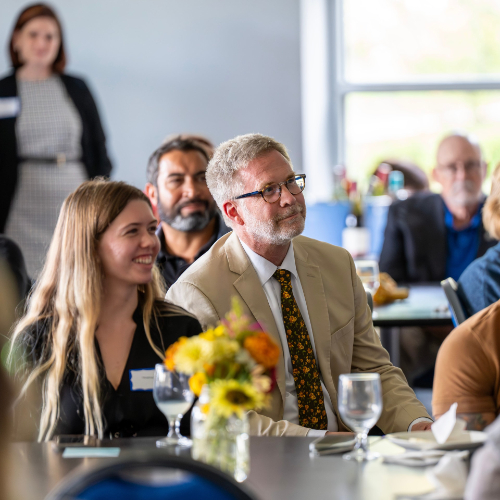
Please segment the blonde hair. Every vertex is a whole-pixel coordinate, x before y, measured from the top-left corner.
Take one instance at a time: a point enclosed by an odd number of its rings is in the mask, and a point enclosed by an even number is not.
[[[104,430],[103,417],[100,404],[99,368],[95,348],[95,332],[100,312],[103,273],[97,254],[97,249],[100,238],[112,222],[131,200],[143,200],[150,206],[148,198],[138,189],[123,182],[111,182],[98,179],[83,183],[64,201],[43,269],[29,300],[26,313],[15,327],[10,354],[10,364],[14,358],[14,351],[20,348],[26,350],[36,342],[40,356],[31,367],[29,363],[24,364],[27,377],[21,392],[23,396],[31,384],[41,376],[43,383],[43,401],[38,441],[51,440],[59,418],[59,391],[68,365],[76,372],[82,389],[85,426],[85,434],[96,434],[102,439]],[[161,275],[155,266],[151,282],[142,286],[138,304],[142,307],[145,333],[153,349],[162,360],[165,352],[153,344],[150,331],[150,323],[152,316],[157,320],[157,316],[186,314],[184,310],[172,304],[163,303],[165,292]],[[36,327],[45,323],[40,339],[33,339],[33,332]]]
[[[282,154],[289,164],[292,164],[286,148],[283,144],[270,137],[255,133],[238,136],[219,145],[216,149],[206,171],[206,177],[207,185],[225,220],[226,224],[231,226],[231,222],[225,215],[223,209],[224,202],[238,196],[243,188],[242,182],[238,179],[236,175],[239,170],[246,168],[251,161],[266,154],[271,151],[275,150]]]
[[[498,164],[493,172],[492,179],[491,191],[484,205],[482,217],[484,228],[493,238],[499,240],[500,238],[500,164]]]

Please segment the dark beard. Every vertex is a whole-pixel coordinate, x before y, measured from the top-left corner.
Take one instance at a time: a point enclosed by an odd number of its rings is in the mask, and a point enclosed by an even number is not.
[[[200,231],[206,228],[215,215],[216,212],[215,203],[211,204],[204,200],[194,199],[173,207],[171,211],[164,210],[161,201],[158,205],[158,213],[160,220],[174,229],[184,232],[193,232]],[[205,204],[205,210],[202,212],[195,212],[187,216],[183,216],[181,213],[182,207],[194,202],[199,202]]]

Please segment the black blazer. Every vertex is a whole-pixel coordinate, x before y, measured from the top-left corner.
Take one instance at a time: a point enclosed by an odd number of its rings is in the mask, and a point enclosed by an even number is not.
[[[86,83],[81,79],[63,74],[59,76],[82,119],[82,160],[89,178],[97,176],[109,176],[112,167],[106,151],[105,138],[96,105]],[[19,158],[17,152],[17,144],[15,131],[16,117],[12,118],[0,118],[0,233],[4,232],[10,208],[17,186]],[[14,97],[18,96],[15,72],[0,80],[0,98],[9,97]]]
[[[440,195],[431,193],[418,193],[406,200],[394,202],[389,209],[384,241],[379,263],[380,271],[386,272],[398,282],[406,283],[427,282],[437,282],[446,278],[446,266],[447,244],[443,199]],[[480,229],[480,240],[477,257],[483,256],[487,249],[498,243],[487,235],[481,222]]]

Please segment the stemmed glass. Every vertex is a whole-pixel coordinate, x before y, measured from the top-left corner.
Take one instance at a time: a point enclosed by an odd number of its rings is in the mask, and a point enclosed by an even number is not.
[[[379,286],[379,269],[377,261],[371,260],[356,260],[355,265],[357,273],[366,291],[370,292],[372,297],[377,290]]]
[[[356,444],[352,452],[343,455],[343,459],[361,461],[377,459],[380,454],[368,451],[368,440],[367,436],[368,432],[377,422],[381,414],[382,408],[382,395],[380,377],[379,373],[353,373],[351,374],[342,374],[339,378],[339,390],[338,401],[339,411],[343,421],[357,433],[356,440]]]
[[[189,438],[180,435],[179,431],[181,418],[189,409],[194,399],[194,395],[189,388],[189,377],[186,375],[170,371],[162,364],[156,364],[153,392],[153,396],[156,404],[160,410],[167,418],[169,425],[169,431],[166,437],[156,442],[157,447],[162,447],[171,445],[186,446],[191,446],[192,442]]]

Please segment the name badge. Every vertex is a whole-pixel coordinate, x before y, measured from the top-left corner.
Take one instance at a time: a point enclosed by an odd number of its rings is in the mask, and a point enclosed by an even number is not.
[[[153,367],[152,369],[129,370],[130,378],[130,391],[152,391],[154,383],[154,375],[155,371]]]
[[[19,97],[4,97],[0,99],[0,119],[5,118],[13,118],[18,116],[20,112],[21,107],[20,105],[20,101]]]

